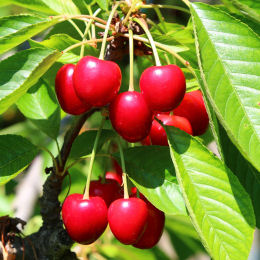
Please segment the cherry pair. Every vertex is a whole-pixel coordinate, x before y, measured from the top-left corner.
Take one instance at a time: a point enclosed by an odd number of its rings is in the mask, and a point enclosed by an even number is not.
[[[113,126],[118,133],[126,140],[130,142],[135,142],[140,141],[146,137],[149,133],[151,128],[153,117],[153,111],[169,111],[178,106],[178,105],[182,100],[186,90],[186,86],[184,74],[178,66],[174,65],[167,65],[165,66],[155,66],[147,68],[142,74],[140,80],[140,85],[141,93],[134,91],[130,91],[119,94],[111,104],[110,107],[110,119]]]
[[[207,129],[209,124],[209,120],[201,92],[197,90],[185,94],[184,98],[179,106],[172,111],[174,115],[170,115],[170,113],[157,113],[155,116],[165,125],[173,126],[178,128],[188,133],[189,134],[197,136],[205,133]],[[166,146],[168,145],[166,133],[161,124],[154,118],[152,125],[149,135],[142,142],[143,145],[162,145]]]
[[[69,114],[78,115],[87,111],[92,107],[101,107],[110,103],[115,97],[120,89],[121,81],[121,71],[119,67],[115,62],[102,60],[91,56],[85,56],[76,65],[72,64],[67,64],[61,67],[56,76],[55,85],[56,94],[62,109]]]
[[[165,216],[163,212],[159,210],[155,207],[140,193],[140,198],[136,198],[134,193],[131,198],[127,199],[122,199],[114,201],[109,208],[108,213],[108,219],[110,228],[112,232],[119,241],[124,244],[131,245],[138,248],[142,249],[146,249],[154,247],[160,239],[163,231],[165,220]]]

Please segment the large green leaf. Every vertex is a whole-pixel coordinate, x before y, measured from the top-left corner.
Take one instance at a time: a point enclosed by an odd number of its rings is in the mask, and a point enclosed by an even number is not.
[[[61,51],[62,51],[74,44],[81,42],[65,34],[55,34],[50,37],[50,38],[45,40],[41,42],[33,41],[35,40],[30,40],[29,42],[32,47],[39,47],[43,46]],[[75,48],[69,52],[65,53],[59,58],[58,62],[65,63],[76,63],[79,61],[80,57],[80,48]],[[85,55],[98,56],[98,50],[95,48],[89,45],[85,45]]]
[[[53,89],[48,86],[44,81],[40,80],[34,87],[30,88],[28,92],[19,99],[17,105],[20,111],[28,118],[41,130],[49,136],[54,139],[56,139],[59,133],[60,121],[60,107],[55,96]]]
[[[109,4],[110,1],[108,0],[96,0],[97,4],[99,5],[101,9],[106,10],[108,10]]]
[[[69,14],[71,15],[76,14],[80,14],[80,12],[76,5],[74,4],[73,0],[10,0],[11,3],[30,9],[42,12],[49,14]]]
[[[92,151],[92,150],[94,143],[95,138],[97,134],[97,130],[90,130],[83,133],[77,137],[73,143],[70,154],[70,158],[80,158],[89,155]],[[103,144],[110,139],[117,137],[115,132],[111,130],[103,129],[100,137],[98,149],[100,149]]]
[[[52,18],[54,19],[46,18],[42,18],[30,15],[17,15],[13,16],[4,17],[0,18],[0,54],[1,54],[20,44],[26,40],[58,22],[59,22],[60,18]]]
[[[29,165],[36,155],[38,151],[37,147],[36,147],[30,142],[26,139],[20,136],[14,135],[0,135],[0,148],[1,146],[0,153],[0,185],[4,184],[15,177]]]
[[[172,159],[176,170],[177,178],[182,190],[186,205],[193,223],[205,247],[214,259],[224,260],[225,259],[235,260],[240,259],[247,259],[250,251],[253,239],[253,234],[255,226],[255,220],[254,213],[251,201],[247,193],[241,185],[238,179],[223,163],[220,159],[215,156],[195,138],[178,129],[169,126],[165,127],[169,141]]]
[[[16,54],[0,62],[0,113],[4,112],[8,107],[16,102],[21,96],[25,94],[30,87],[35,84],[38,80],[50,67],[61,55],[61,53],[57,51],[48,49],[39,48],[35,48],[16,53]]]
[[[137,147],[124,150],[124,154],[126,166],[126,170],[131,180],[141,193],[153,204],[158,208],[168,214],[182,215],[186,215],[187,213],[183,198],[175,175],[175,171],[171,161],[168,147],[154,146],[145,146],[141,147]],[[120,158],[118,158],[118,162],[120,162]]]
[[[245,25],[224,12],[214,7],[199,3],[194,3],[192,6],[192,12],[196,37],[196,41],[199,49],[198,55],[202,77],[206,88],[207,95],[221,123],[224,127],[232,141],[237,147],[246,159],[250,161],[259,172],[260,168],[260,87],[259,83],[260,79],[260,39],[254,32]]]

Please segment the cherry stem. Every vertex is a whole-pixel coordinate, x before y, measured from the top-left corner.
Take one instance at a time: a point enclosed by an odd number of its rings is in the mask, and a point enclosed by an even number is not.
[[[119,150],[121,161],[122,169],[123,173],[122,176],[124,188],[124,199],[128,199],[129,198],[127,182],[127,177],[125,163],[123,151],[120,139],[118,138],[117,142],[118,144]]]
[[[103,117],[99,128],[95,139],[91,155],[90,160],[90,164],[88,169],[87,180],[85,188],[85,190],[84,194],[83,199],[89,199],[89,193],[90,183],[94,161],[97,149],[98,144],[101,134],[106,118],[107,117]]]
[[[119,5],[119,3],[117,3],[112,9],[111,13],[110,14],[108,20],[106,24],[105,32],[104,32],[102,44],[100,54],[99,59],[104,60],[105,51],[106,43],[107,38],[111,22],[114,15]]]
[[[195,78],[196,76],[194,69],[190,66],[189,62],[184,59],[178,54],[171,49],[171,48],[166,45],[154,41],[154,44],[161,49],[166,51],[167,52],[171,54],[180,61],[183,65],[187,67],[193,75]],[[132,37],[136,40],[143,41],[141,42],[149,43],[149,39],[148,41],[146,38],[139,36],[135,35]],[[129,37],[129,34],[122,34],[122,36],[127,37]]]
[[[161,8],[164,9],[164,8],[167,9],[172,9],[181,11],[185,12],[189,14],[190,13],[189,10],[188,10],[185,8],[179,6],[169,5],[153,4],[148,4],[146,5],[140,5],[139,8],[148,9],[160,8],[161,10]]]
[[[161,66],[161,64],[158,53],[156,47],[155,43],[149,30],[146,26],[140,19],[136,18],[132,19],[139,24],[145,32],[147,36],[152,48],[155,61],[156,65],[157,66]]]
[[[161,12],[159,8],[157,7],[154,8],[154,9],[157,15],[159,20],[162,25],[164,33],[167,31],[166,25],[165,24],[164,17],[163,17]]]
[[[82,39],[84,36],[82,32],[73,20],[69,19],[68,21],[69,21],[79,34],[81,37]]]
[[[95,39],[91,40],[88,40],[77,43],[67,48],[62,52],[65,53],[72,50],[73,49],[83,45],[92,43],[101,42],[104,40],[102,39]],[[114,36],[112,36],[108,38],[107,37],[106,41],[110,41],[114,39]]]
[[[94,30],[95,29],[95,25],[93,25],[93,21],[95,20],[91,19],[90,19],[87,24],[86,27],[84,34],[83,41],[83,43],[86,39],[88,31],[89,33],[90,26],[93,26],[94,26]],[[100,8],[95,11],[93,15],[92,16],[92,11],[90,7],[89,8],[89,12],[91,12],[92,17],[96,17],[100,12],[101,10]],[[81,45],[80,59],[81,58],[84,56],[84,45]],[[91,39],[91,40],[95,39],[95,35],[93,38],[93,33]],[[92,27],[92,31],[93,31],[93,27]],[[94,32],[95,34],[95,31]]]
[[[62,164],[61,157],[61,153],[59,144],[57,139],[56,137],[55,142],[57,147],[58,153],[58,158],[60,165]]]
[[[132,91],[134,91],[134,48],[133,33],[132,29],[130,27],[130,25],[128,30],[129,32],[129,51],[130,63],[129,67],[130,65],[130,69],[129,84],[129,89],[127,90]]]

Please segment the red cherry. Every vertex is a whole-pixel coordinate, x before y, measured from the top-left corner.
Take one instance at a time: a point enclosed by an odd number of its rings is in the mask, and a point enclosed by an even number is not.
[[[81,114],[85,112],[90,109],[91,106],[81,101],[76,94],[73,84],[73,76],[75,68],[75,64],[67,64],[63,66],[62,66],[57,73],[55,81],[55,86],[56,94],[60,104],[61,108],[66,112],[70,114],[77,115]]]
[[[208,116],[201,91],[197,90],[185,94],[184,98],[179,106],[173,110],[175,115],[180,116],[187,118],[190,122],[193,130],[193,133],[195,136],[204,134],[205,133],[207,129],[209,124],[209,120]]]
[[[119,185],[122,185],[122,174],[116,173],[118,172],[111,171],[110,172],[106,172],[105,177],[107,180],[112,180],[116,181]]]
[[[99,238],[106,228],[107,224],[107,208],[106,204],[102,198],[98,197],[91,197],[88,199],[83,199],[83,194],[70,194],[65,200],[62,207],[62,218],[66,229],[70,237],[75,241],[82,244],[90,244]]]
[[[178,106],[184,96],[186,89],[185,77],[182,71],[178,66],[174,65],[167,65],[165,66],[153,66],[146,69],[142,74],[140,80],[140,86],[141,92],[151,110],[164,112],[169,111]]]
[[[119,199],[114,201],[110,206],[108,210],[108,220],[110,228],[115,237],[123,244],[135,244],[144,232],[147,224],[148,212],[148,208],[145,202],[138,198],[130,198],[128,199]]]
[[[162,235],[164,227],[165,221],[165,214],[154,206],[141,194],[140,193],[140,198],[144,200],[146,202],[148,209],[148,218],[147,223],[148,223],[145,231],[141,237],[136,244],[132,245],[135,247],[142,249],[148,249],[154,247],[159,241]]]
[[[149,134],[146,138],[141,141],[141,144],[145,146],[147,146],[151,145],[151,141],[150,136]]]
[[[114,159],[112,161],[115,171],[119,174],[122,175],[122,169],[118,162]]]
[[[89,56],[85,56],[80,60],[76,66],[75,71],[73,78],[76,92],[80,99],[85,101],[97,107],[101,107],[106,105],[112,101],[116,96],[120,88],[121,82],[121,71],[119,67],[115,62],[109,61],[101,60],[95,57]]]
[[[192,134],[192,128],[190,123],[186,118],[172,115],[168,115],[163,114],[155,116],[160,120],[161,120],[164,125],[167,125],[176,127],[188,133],[188,134]],[[157,145],[168,146],[167,135],[164,129],[159,122],[157,122],[154,118],[151,129],[150,134],[151,141],[153,145]]]
[[[141,94],[135,91],[128,91],[118,95],[115,99],[110,106],[110,119],[112,124],[114,128],[123,138],[129,142],[136,142],[140,141],[146,137],[149,133],[151,127],[152,119],[152,114]]]
[[[107,206],[107,207],[115,200],[120,198],[120,192],[121,188],[117,181],[113,180],[110,179],[109,181],[107,178],[103,184],[101,180],[91,181],[90,185],[90,189],[89,193],[91,197],[96,197],[94,196],[100,197],[104,200]]]

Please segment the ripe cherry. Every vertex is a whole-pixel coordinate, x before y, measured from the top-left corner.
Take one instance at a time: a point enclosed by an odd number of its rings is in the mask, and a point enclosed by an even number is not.
[[[106,172],[105,177],[107,180],[112,180],[116,181],[119,185],[122,185],[122,174],[118,173],[114,171],[108,171],[110,172]]]
[[[85,56],[80,60],[76,66],[73,78],[76,92],[80,99],[92,105],[92,106],[101,107],[106,105],[112,101],[116,96],[120,88],[121,82],[121,71],[119,67],[115,62],[109,61],[101,60],[95,57],[89,56]]]
[[[145,202],[138,198],[130,198],[128,199],[119,199],[114,201],[110,206],[108,210],[108,220],[110,228],[115,237],[123,244],[133,244],[137,242],[144,232],[147,224],[148,212],[148,208]]]
[[[70,194],[65,200],[62,207],[62,216],[63,222],[68,233],[71,238],[75,241],[82,244],[90,244],[99,238],[106,228],[107,224],[107,208],[106,204],[102,198],[98,197],[91,197],[88,199],[83,199],[83,194]]]
[[[140,193],[140,198],[144,200],[146,202],[148,209],[148,215],[147,226],[145,231],[137,243],[134,244],[134,248],[135,247],[142,249],[148,249],[154,247],[159,241],[162,235],[164,227],[165,221],[165,216],[164,212],[163,212],[158,209],[152,204],[141,194]]]
[[[180,116],[187,118],[190,122],[193,130],[193,133],[195,136],[204,134],[205,133],[207,129],[209,124],[209,120],[208,116],[203,99],[203,97],[201,91],[197,90],[195,91],[189,92],[185,94],[184,98],[179,106],[173,110],[175,115]]]
[[[102,184],[102,180],[100,179],[101,180],[91,181],[90,185],[90,189],[89,193],[91,197],[98,196],[96,197],[101,197],[105,202],[107,206],[108,207],[109,207],[111,203],[115,200],[120,198],[121,197],[120,190],[121,192],[121,188],[117,181],[109,179],[105,180],[104,184],[103,182]]]
[[[186,118],[173,115],[158,114],[156,117],[160,120],[161,120],[164,125],[167,125],[176,127],[188,133],[188,134],[192,134],[192,128],[190,123]],[[168,146],[167,135],[164,129],[161,124],[154,119],[152,125],[151,129],[150,134],[151,141],[153,145],[157,145]]]
[[[140,86],[141,92],[151,110],[156,111],[164,112],[169,111],[178,106],[184,96],[186,90],[186,86],[185,77],[182,71],[178,66],[174,65],[167,65],[165,66],[153,66],[146,69],[142,74],[140,80]]]
[[[73,83],[73,76],[75,68],[75,64],[67,64],[63,66],[62,66],[57,73],[55,81],[55,86],[56,94],[60,104],[61,108],[66,112],[70,114],[77,115],[81,114],[85,112],[91,108],[92,107],[88,104],[80,100],[76,94]]]
[[[112,124],[114,128],[123,138],[129,142],[136,142],[140,141],[146,137],[149,133],[151,127],[152,119],[152,113],[148,107],[144,99],[141,94],[135,91],[129,91],[121,93],[115,99],[110,105],[110,119]]]

